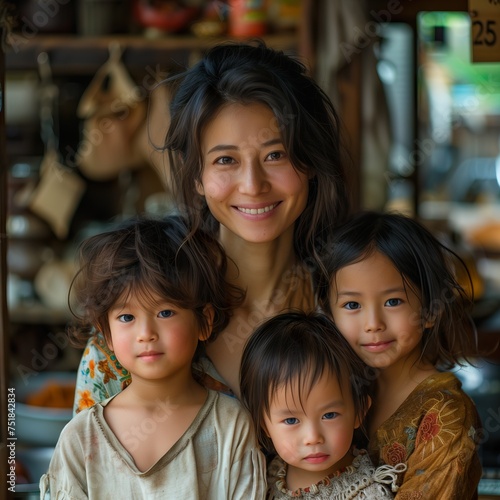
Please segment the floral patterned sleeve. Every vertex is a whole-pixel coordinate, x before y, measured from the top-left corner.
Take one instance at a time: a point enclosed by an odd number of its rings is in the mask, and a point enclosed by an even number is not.
[[[398,492],[397,498],[401,500],[433,498],[438,498],[444,500],[460,499],[468,500],[477,498],[477,486],[481,477],[482,471],[476,448],[475,439],[476,428],[472,425],[466,424],[467,417],[453,422],[443,422],[443,413],[448,409],[444,407],[434,413],[430,412],[424,418],[416,434],[415,449],[409,458],[407,464],[408,469],[403,483]]]
[[[391,465],[395,462],[405,462],[408,468],[400,482],[400,487],[395,498],[399,500],[421,500],[433,498],[441,500],[450,500],[457,499],[468,500],[477,499],[477,487],[482,474],[482,470],[477,449],[477,442],[481,424],[474,403],[461,389],[458,381],[450,374],[439,374],[421,385],[388,421],[384,422],[370,443],[370,453],[375,450],[379,458],[378,463]]]
[[[130,375],[128,371],[120,365],[113,352],[109,350],[101,334],[97,334],[90,339],[84,351],[78,368],[73,413],[76,414],[82,410],[108,398],[124,389],[130,382]]]

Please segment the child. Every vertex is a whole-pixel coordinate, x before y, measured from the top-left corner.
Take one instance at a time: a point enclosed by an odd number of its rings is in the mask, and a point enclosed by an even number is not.
[[[318,298],[323,309],[331,314],[338,328],[365,363],[379,372],[374,378],[373,403],[365,421],[369,436],[369,452],[375,464],[407,463],[407,470],[398,494],[399,498],[477,499],[477,485],[481,476],[481,468],[476,445],[476,433],[481,425],[474,403],[461,389],[461,384],[453,374],[445,371],[477,354],[475,344],[475,330],[469,314],[471,299],[456,279],[456,270],[462,270],[468,276],[464,263],[450,250],[446,248],[426,229],[414,220],[403,215],[370,212],[360,214],[334,232],[323,261],[331,281],[318,283]]]
[[[200,374],[191,365],[200,344],[217,334],[227,323],[233,300],[224,281],[225,262],[219,244],[201,232],[186,242],[187,228],[178,216],[162,220],[138,218],[106,233],[93,236],[83,243],[80,253],[80,270],[73,285],[88,331],[101,332],[122,366],[131,373],[131,382],[121,393],[79,413],[62,431],[47,473],[40,481],[41,499],[49,491],[52,498],[103,498],[262,499],[265,491],[265,475],[264,458],[259,449],[249,416],[236,399],[205,389],[200,383]]]
[[[375,471],[365,450],[358,451],[352,448],[354,430],[359,427],[369,407],[368,385],[363,378],[365,366],[329,319],[325,315],[289,312],[278,315],[259,326],[246,344],[241,362],[240,379],[242,401],[251,413],[260,443],[269,452],[275,452],[279,455],[270,463],[268,470],[268,499],[306,498],[325,499],[374,499],[393,498],[392,493],[383,483],[395,483],[398,471],[405,468],[403,464],[395,468],[389,467]]]

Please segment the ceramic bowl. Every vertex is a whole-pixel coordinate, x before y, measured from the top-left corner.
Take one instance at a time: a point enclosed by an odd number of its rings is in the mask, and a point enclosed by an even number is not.
[[[52,447],[56,445],[60,433],[66,424],[72,417],[72,408],[55,408],[35,406],[26,403],[26,397],[41,390],[48,384],[54,382],[61,384],[76,384],[76,373],[70,372],[35,372],[35,374],[28,373],[21,379],[16,380],[14,384],[16,391],[15,432],[19,443],[34,446]]]

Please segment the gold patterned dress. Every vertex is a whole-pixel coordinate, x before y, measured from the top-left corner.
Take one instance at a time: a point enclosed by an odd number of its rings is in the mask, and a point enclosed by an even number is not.
[[[407,463],[407,470],[400,478],[400,487],[395,498],[399,500],[464,500],[477,499],[477,486],[481,477],[482,470],[477,450],[481,435],[481,422],[474,404],[470,398],[461,388],[461,382],[451,373],[440,373],[428,377],[418,385],[393,415],[382,424],[370,441],[368,449],[374,465],[395,465],[401,462]]]

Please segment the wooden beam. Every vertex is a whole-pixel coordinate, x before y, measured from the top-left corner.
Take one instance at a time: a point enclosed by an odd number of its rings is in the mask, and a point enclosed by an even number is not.
[[[0,173],[0,476],[1,480],[0,491],[8,492],[8,476],[9,468],[7,462],[8,455],[7,442],[7,391],[9,380],[8,348],[9,344],[8,316],[6,295],[7,281],[7,267],[6,263],[7,251],[6,217],[7,205],[7,179],[6,136],[4,105],[5,71],[5,54],[0,47]],[[6,498],[1,494],[0,497]]]
[[[452,1],[448,0],[370,0],[367,4],[368,16],[374,20],[382,20],[385,22],[403,22],[410,23],[415,22],[419,13],[429,11],[441,11],[445,12],[458,11],[468,12],[468,0],[456,0]]]
[[[363,53],[354,56],[350,64],[345,65],[338,73],[337,76],[339,99],[339,107],[338,111],[341,118],[346,134],[346,146],[349,153],[349,158],[347,162],[347,174],[349,178],[349,186],[351,197],[351,208],[356,211],[362,208],[362,177],[361,166],[363,161],[362,154],[362,145],[363,137],[361,132],[362,128],[362,94],[361,90],[362,72],[362,59]]]
[[[8,40],[12,49],[6,54],[6,66],[8,70],[19,70],[36,69],[38,55],[42,52],[48,53],[53,74],[67,75],[72,74],[88,75],[93,73],[108,59],[110,45],[117,42],[124,50],[122,59],[126,67],[130,70],[140,69],[144,71],[149,67],[155,69],[156,65],[178,71],[190,66],[192,53],[202,52],[215,45],[230,40],[236,41],[241,39],[224,37],[203,39],[192,36],[174,36],[151,39],[139,36],[113,36],[83,37],[75,35],[39,35],[29,38],[19,33],[12,33]],[[271,47],[289,52],[296,52],[297,38],[294,33],[262,36],[262,39]]]

